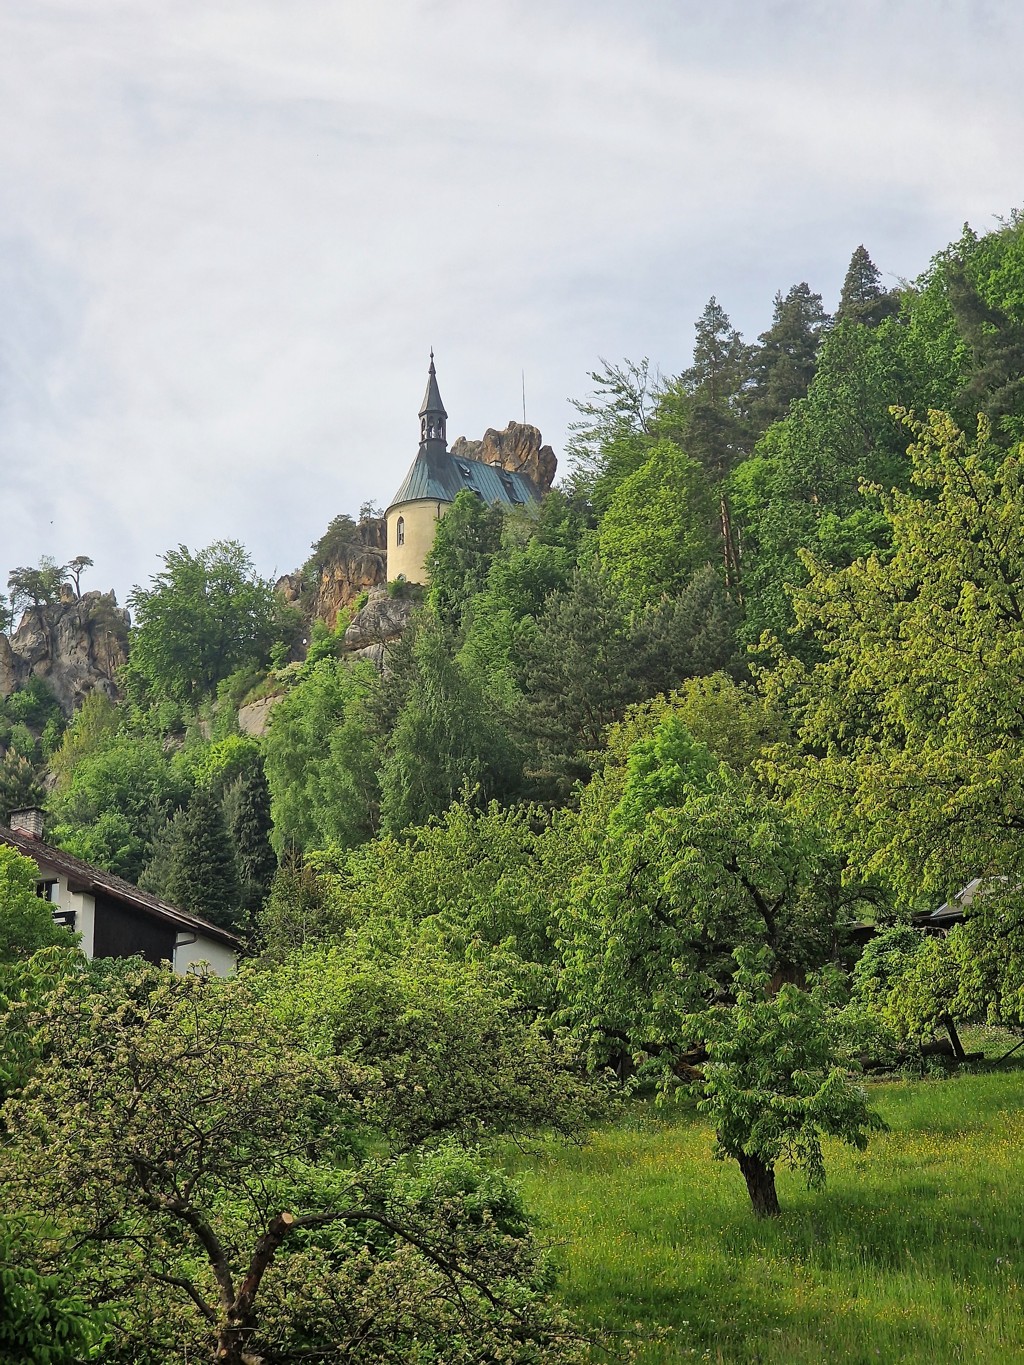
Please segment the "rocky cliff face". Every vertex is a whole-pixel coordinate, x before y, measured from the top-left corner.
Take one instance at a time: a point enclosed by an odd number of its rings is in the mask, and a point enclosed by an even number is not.
[[[300,573],[286,575],[277,581],[276,589],[286,601],[299,603],[310,619],[320,618],[333,630],[340,610],[349,609],[363,593],[386,583],[386,524],[384,518],[374,518],[360,523],[357,529],[358,539],[335,547],[320,568],[318,580],[307,590]]]
[[[48,682],[64,711],[70,715],[87,694],[98,689],[113,698],[117,696],[116,670],[126,662],[129,621],[128,612],[118,607],[114,594],[90,591],[78,599],[66,599],[51,607],[32,608],[25,612],[17,630],[9,637],[0,634],[0,696],[8,695],[34,675]]]
[[[535,426],[510,421],[503,431],[488,429],[480,441],[459,437],[451,447],[451,453],[457,457],[468,458],[491,464],[497,463],[504,469],[529,476],[539,491],[544,494],[551,488],[557,468],[557,459],[551,446],[541,444],[541,432]]]

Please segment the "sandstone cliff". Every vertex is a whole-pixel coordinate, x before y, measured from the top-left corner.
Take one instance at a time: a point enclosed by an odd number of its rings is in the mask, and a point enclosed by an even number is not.
[[[480,441],[460,437],[451,445],[451,453],[457,457],[468,458],[491,464],[497,463],[504,469],[529,476],[539,491],[544,494],[551,488],[557,468],[557,459],[550,445],[541,445],[541,432],[532,425],[510,421],[503,431],[488,429]]]
[[[383,518],[372,518],[361,522],[355,527],[351,538],[327,544],[327,535],[319,544],[324,549],[311,560],[304,570],[281,577],[275,586],[285,600],[299,605],[309,620],[321,618],[331,629],[335,628],[339,611],[351,608],[363,593],[386,583],[386,524]]]
[[[9,637],[0,634],[0,696],[7,696],[33,676],[47,681],[63,709],[69,716],[87,694],[98,689],[113,698],[117,696],[116,671],[126,662],[129,621],[128,612],[118,607],[114,594],[90,591],[78,599],[67,597],[56,605],[26,610],[16,631]]]

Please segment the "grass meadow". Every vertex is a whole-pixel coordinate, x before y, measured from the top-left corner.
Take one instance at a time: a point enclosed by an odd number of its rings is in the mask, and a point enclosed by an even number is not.
[[[737,1165],[712,1160],[712,1133],[690,1107],[637,1105],[623,1118],[598,1130],[582,1149],[553,1144],[510,1160],[561,1261],[561,1295],[580,1317],[642,1342],[639,1358],[645,1365],[694,1359],[727,1362],[929,1362],[1024,1362],[1024,1068],[870,1085],[873,1102],[890,1127],[862,1153],[831,1143],[825,1153],[829,1184],[819,1192],[808,1191],[799,1176],[779,1171],[781,1219],[755,1222]]]

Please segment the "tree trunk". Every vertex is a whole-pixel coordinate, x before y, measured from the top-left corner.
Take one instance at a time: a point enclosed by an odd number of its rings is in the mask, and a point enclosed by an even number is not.
[[[252,1334],[252,1322],[230,1314],[226,1322],[220,1323],[216,1329],[213,1362],[217,1365],[262,1365],[263,1357],[248,1350],[245,1346]]]
[[[746,1183],[755,1217],[762,1218],[775,1217],[781,1214],[776,1193],[774,1166],[766,1163],[757,1155],[740,1154],[737,1158]]]

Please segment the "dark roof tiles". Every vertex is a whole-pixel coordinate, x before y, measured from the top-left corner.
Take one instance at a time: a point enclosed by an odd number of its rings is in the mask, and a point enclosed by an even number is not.
[[[0,843],[11,846],[24,856],[54,869],[92,894],[98,892],[187,932],[196,932],[237,950],[241,947],[240,939],[228,930],[164,902],[117,876],[94,867],[74,856],[28,835],[0,826]]]
[[[489,504],[526,505],[539,500],[539,494],[530,477],[478,461],[455,456],[448,452],[421,450],[414,461],[403,483],[391,503],[391,507],[418,500],[432,500],[451,503],[463,488],[475,492]]]

